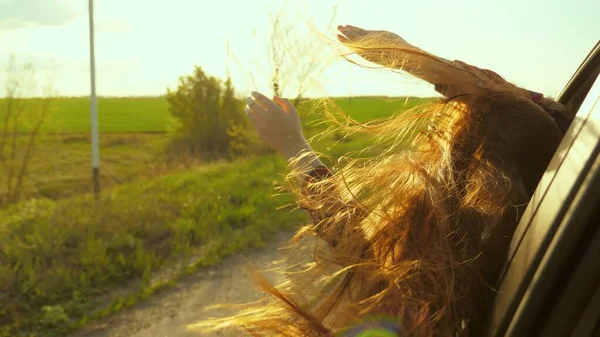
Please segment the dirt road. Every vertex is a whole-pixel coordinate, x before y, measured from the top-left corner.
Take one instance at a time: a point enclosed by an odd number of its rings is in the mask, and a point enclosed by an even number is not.
[[[202,270],[197,274],[180,281],[176,286],[152,297],[148,300],[134,307],[98,323],[93,323],[70,337],[148,337],[239,336],[239,333],[225,332],[210,334],[201,334],[186,329],[186,325],[200,321],[210,317],[224,316],[232,312],[222,308],[217,311],[203,312],[203,309],[212,305],[225,303],[230,304],[243,303],[258,299],[256,288],[247,273],[248,260],[252,261],[270,281],[277,282],[281,276],[268,268],[274,268],[274,261],[281,260],[284,254],[277,248],[286,246],[293,233],[281,233],[268,245],[262,249],[244,256],[236,256],[223,261],[220,265]]]

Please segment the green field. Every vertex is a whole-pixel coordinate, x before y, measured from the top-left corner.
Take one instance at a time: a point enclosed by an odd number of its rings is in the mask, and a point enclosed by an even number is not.
[[[100,132],[131,132],[166,131],[168,116],[168,106],[166,100],[161,97],[123,98],[109,98],[99,97],[98,102],[98,117]],[[84,98],[59,98],[56,102],[55,110],[52,117],[47,126],[47,131],[60,132],[90,132],[90,98]]]
[[[281,157],[269,155],[255,156],[228,163],[207,163],[197,162],[165,165],[162,150],[168,138],[166,123],[169,117],[167,103],[161,98],[102,98],[99,104],[102,194],[100,203],[91,197],[91,181],[89,127],[89,100],[82,98],[60,98],[46,132],[41,138],[23,190],[23,201],[0,211],[0,297],[4,301],[0,313],[0,336],[61,336],[90,321],[113,313],[146,298],[161,287],[171,285],[176,277],[159,284],[149,283],[152,273],[187,256],[196,256],[195,264],[180,272],[194,272],[197,268],[215,263],[222,257],[261,245],[278,230],[293,228],[308,221],[305,213],[277,208],[293,201],[289,194],[273,198],[285,174],[285,162]],[[390,116],[416,104],[417,100],[360,97],[336,99],[337,105],[349,115],[362,122]],[[331,134],[311,144],[316,150],[325,154],[333,161],[342,154],[363,149],[370,144],[370,139],[354,135],[341,142],[339,135]],[[299,109],[309,138],[325,130],[318,122],[323,119],[323,112],[314,101],[307,101]],[[140,280],[139,286],[129,293],[98,301],[99,297],[131,280]]]
[[[133,98],[127,97],[121,98],[99,97],[98,102],[98,113],[99,129],[101,133],[146,132],[165,132],[169,123],[169,116],[168,105],[164,97],[137,97]],[[46,125],[46,130],[55,133],[86,133],[90,131],[90,99],[86,97],[76,97],[74,98],[60,98],[56,99],[51,117]],[[405,98],[397,98],[355,97],[333,99],[342,110],[358,120],[363,122],[382,117],[386,117],[399,110],[404,108],[406,103],[411,106],[420,100],[412,99],[407,102]],[[315,100],[308,100],[299,108],[306,110],[314,105]],[[319,113],[311,114],[311,119],[315,118]],[[4,104],[4,99],[0,99],[0,106]]]

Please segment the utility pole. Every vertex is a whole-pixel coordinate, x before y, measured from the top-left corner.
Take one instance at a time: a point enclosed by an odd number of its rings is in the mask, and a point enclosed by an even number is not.
[[[96,90],[95,61],[94,36],[94,23],[93,4],[93,0],[89,0],[89,27],[90,59],[91,99],[90,110],[91,124],[91,134],[92,156],[93,189],[97,201],[99,199],[100,191],[100,179],[99,156],[99,141],[98,118]]]

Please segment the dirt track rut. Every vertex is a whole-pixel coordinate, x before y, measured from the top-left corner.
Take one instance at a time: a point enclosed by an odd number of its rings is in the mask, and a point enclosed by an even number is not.
[[[275,261],[282,260],[283,252],[277,248],[286,246],[293,233],[280,233],[263,249],[250,253],[246,256],[237,256],[226,259],[220,265],[202,270],[196,274],[185,278],[174,287],[164,291],[133,307],[100,322],[92,323],[87,327],[69,337],[148,337],[239,336],[239,333],[225,331],[211,334],[201,334],[186,329],[187,325],[212,317],[216,317],[232,314],[228,309],[220,309],[206,313],[203,309],[216,304],[233,304],[249,302],[258,299],[257,290],[249,276],[246,268],[249,260],[259,268],[267,278],[273,282],[278,282],[281,276],[272,270]]]

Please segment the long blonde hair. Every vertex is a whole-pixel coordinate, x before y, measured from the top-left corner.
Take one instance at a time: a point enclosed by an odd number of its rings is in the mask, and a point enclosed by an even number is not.
[[[520,214],[563,136],[551,117],[530,99],[528,92],[477,69],[428,59],[439,83],[453,86],[460,95],[425,104],[388,119],[366,124],[350,121],[343,123],[349,131],[372,135],[378,144],[386,144],[387,148],[376,158],[342,160],[329,178],[313,181],[296,189],[300,206],[319,214],[319,223],[298,230],[295,240],[311,235],[317,236],[329,245],[315,249],[314,260],[304,274],[314,276],[305,288],[291,282],[275,287],[258,276],[259,283],[268,295],[263,302],[227,319],[205,322],[203,326],[238,326],[255,336],[331,336],[344,330],[359,320],[376,315],[395,319],[404,336],[476,336],[485,312],[494,297],[493,285],[498,267],[505,257],[507,246]],[[381,46],[367,47],[362,45],[354,48],[361,53],[389,54],[391,59],[416,66],[430,55],[410,47]],[[413,139],[408,148],[404,139]],[[472,85],[472,78],[477,78],[477,86]]]

